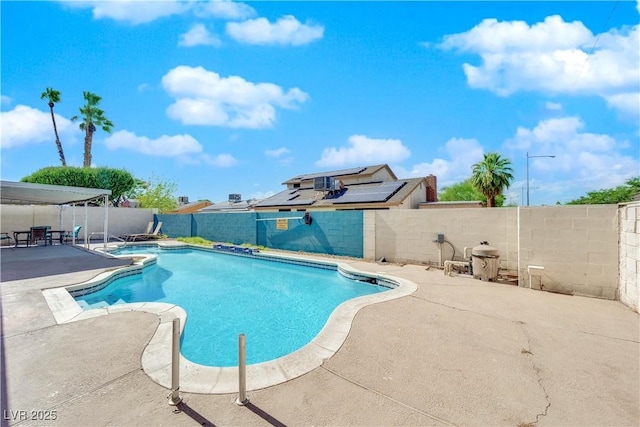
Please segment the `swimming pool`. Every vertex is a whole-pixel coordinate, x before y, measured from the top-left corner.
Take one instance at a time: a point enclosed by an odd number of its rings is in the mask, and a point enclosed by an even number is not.
[[[138,302],[166,302],[181,306],[187,313],[187,320],[182,337],[182,355],[191,361],[203,365],[224,367],[237,365],[237,336],[245,332],[247,339],[247,363],[252,364],[272,360],[293,352],[308,344],[320,331],[335,308],[343,302],[358,297],[387,291],[388,287],[344,277],[334,265],[309,263],[312,267],[240,255],[232,255],[194,249],[175,249],[169,250],[145,247],[141,248],[128,247],[119,254],[152,253],[157,256],[157,264],[144,269],[143,273],[118,279],[103,289],[75,298],[85,310],[109,305]]]

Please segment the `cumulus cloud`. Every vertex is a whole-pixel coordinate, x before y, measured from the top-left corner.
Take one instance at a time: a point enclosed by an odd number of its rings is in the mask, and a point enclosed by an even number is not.
[[[205,163],[212,166],[220,168],[226,168],[231,167],[237,164],[237,160],[232,155],[228,154],[220,154],[216,156],[211,156],[206,154],[202,156]]]
[[[216,35],[209,32],[207,28],[202,24],[197,24],[193,26],[188,32],[181,34],[178,45],[180,46],[189,47],[200,45],[219,46],[221,45],[221,41]]]
[[[195,7],[194,12],[196,16],[203,17],[212,17],[231,20],[239,20],[249,18],[256,15],[256,11],[250,6],[246,4],[229,0],[223,0],[219,1],[214,1],[198,2]]]
[[[604,188],[611,187],[621,184],[628,178],[637,174],[640,169],[640,162],[637,157],[625,155],[623,149],[629,144],[625,141],[619,141],[610,135],[584,132],[584,123],[577,117],[565,117],[540,121],[534,128],[518,127],[515,136],[506,142],[506,147],[517,150],[526,151],[531,155],[555,155],[554,159],[544,158],[534,158],[530,160],[530,169],[536,170],[550,174],[556,173],[571,177],[571,182],[566,183],[567,186],[584,185],[591,188]]]
[[[430,162],[423,162],[416,164],[409,170],[399,167],[395,168],[402,177],[420,177],[432,174],[438,177],[438,183],[439,187],[444,187],[467,179],[471,175],[472,165],[482,159],[484,150],[478,141],[472,138],[452,138],[446,142],[444,147],[446,154],[445,158],[435,158]]]
[[[276,120],[276,107],[294,109],[307,100],[308,95],[296,87],[285,91],[278,85],[271,83],[255,83],[247,81],[238,76],[222,77],[218,74],[200,67],[178,66],[167,73],[162,79],[162,84],[167,93],[177,100],[167,108],[168,116],[185,124],[196,125],[221,126],[235,128],[264,128],[272,126]]]
[[[279,158],[288,153],[290,153],[290,150],[284,147],[282,147],[277,149],[271,150],[266,150],[264,155],[270,158]]]
[[[133,151],[152,156],[163,157],[175,157],[203,152],[202,147],[200,143],[190,135],[179,135],[171,136],[163,135],[158,138],[153,139],[143,136],[138,136],[134,133],[126,130],[122,130],[116,132],[105,139],[105,145],[111,150],[124,149]]]
[[[67,6],[74,7],[91,8],[94,19],[100,19],[107,18],[119,21],[123,21],[135,25],[147,23],[163,17],[182,14],[191,9],[192,4],[180,1],[149,1],[127,0],[119,0],[117,1],[81,1],[65,2]]]
[[[489,90],[501,96],[507,96],[519,91],[540,91],[546,93],[596,95],[608,100],[622,94],[639,92],[638,76],[640,72],[640,41],[639,26],[620,28],[596,36],[579,21],[565,22],[559,15],[548,16],[543,22],[530,25],[522,21],[506,21],[500,22],[495,19],[486,19],[467,32],[445,36],[439,47],[479,55],[482,60],[480,66],[464,63],[463,67],[469,86]],[[613,101],[608,104],[615,108],[627,109],[627,103]]]
[[[310,43],[323,37],[324,31],[324,27],[320,25],[315,25],[308,22],[304,24],[300,23],[294,16],[288,15],[278,19],[275,23],[271,23],[265,18],[260,18],[238,22],[230,22],[226,24],[226,31],[229,36],[242,43],[258,45],[292,45],[296,46]]]
[[[2,129],[0,142],[0,146],[4,149],[27,145],[49,142],[53,145],[55,141],[50,112],[44,112],[40,110],[23,105],[18,105],[11,110],[4,112],[0,112],[0,128]],[[66,142],[75,140],[75,136],[72,130],[77,129],[70,120],[56,114],[55,115],[57,130],[64,147]]]
[[[353,135],[348,138],[348,145],[337,148],[333,147],[324,149],[320,159],[314,163],[318,166],[329,167],[352,165],[367,163],[371,164],[376,163],[385,163],[400,162],[408,158],[411,154],[410,150],[399,140],[395,139],[376,139],[361,135]]]

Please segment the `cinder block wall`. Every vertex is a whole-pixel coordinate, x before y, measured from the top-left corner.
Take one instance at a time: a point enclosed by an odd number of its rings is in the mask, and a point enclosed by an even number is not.
[[[12,231],[29,230],[31,226],[49,225],[54,229],[59,229],[71,231],[73,227],[73,206],[9,205],[0,205],[0,231],[9,233],[11,236]],[[109,234],[118,236],[129,233],[141,233],[145,231],[149,222],[154,220],[155,209],[129,208],[119,208],[109,207],[108,211],[109,221]],[[87,235],[93,232],[102,232],[104,228],[105,207],[87,207],[88,226]],[[85,206],[75,206],[75,224],[83,227],[80,232],[80,239],[85,235]]]
[[[620,206],[618,213],[620,236],[619,267],[619,295],[620,301],[631,308],[636,312],[640,312],[640,216],[640,203],[637,202]]]
[[[515,271],[518,267],[517,232],[517,212],[515,208],[486,209],[467,208],[461,209],[364,211],[364,257],[368,259],[379,259],[383,257],[388,261],[415,263],[439,264],[440,260],[451,260],[455,250],[455,260],[463,260],[464,247],[473,247],[479,245],[481,241],[488,241],[491,246],[499,249],[501,268]],[[442,246],[442,259],[440,255],[439,245],[434,242],[438,233],[443,233],[446,242]]]
[[[532,279],[532,287],[538,289],[542,281],[542,289],[557,292],[592,296],[615,300],[618,286],[618,223],[616,205],[582,205],[576,206],[534,207],[520,209],[520,286],[529,286],[526,270],[528,265],[544,266],[543,275]]]
[[[239,212],[235,213],[219,213],[193,214],[193,235],[202,237],[209,240],[220,242],[227,242],[235,244],[240,244],[244,243],[257,244],[256,233],[256,222],[257,214],[254,212]]]
[[[363,211],[326,211],[322,212],[311,212],[312,224],[305,224],[302,218],[305,212],[254,212],[191,214],[183,215],[165,214],[157,215],[159,221],[163,221],[163,233],[171,237],[190,236],[197,236],[217,242],[227,242],[237,244],[246,243],[255,244],[277,249],[359,257],[363,257]],[[276,218],[289,218],[286,230],[277,228]]]

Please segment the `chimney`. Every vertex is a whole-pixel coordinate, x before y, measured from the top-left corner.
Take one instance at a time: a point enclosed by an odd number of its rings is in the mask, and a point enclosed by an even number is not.
[[[426,177],[426,202],[438,202],[437,193],[437,177],[431,174]]]

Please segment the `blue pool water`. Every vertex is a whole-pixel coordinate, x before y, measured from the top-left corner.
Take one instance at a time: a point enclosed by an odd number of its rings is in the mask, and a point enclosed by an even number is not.
[[[237,340],[240,333],[246,333],[246,356],[248,364],[271,360],[295,351],[310,342],[322,328],[333,310],[341,303],[352,298],[388,290],[384,287],[345,278],[336,271],[188,249],[180,250],[165,250],[154,248],[126,248],[121,253],[155,253],[158,257],[157,265],[145,268],[142,274],[118,279],[101,291],[75,298],[86,309],[122,303],[145,302],[164,302],[179,305],[187,311],[187,320],[183,334],[181,351],[185,357],[193,362],[210,366],[237,366]]]

